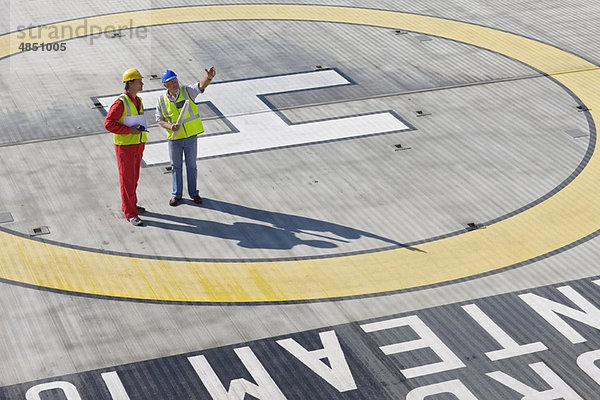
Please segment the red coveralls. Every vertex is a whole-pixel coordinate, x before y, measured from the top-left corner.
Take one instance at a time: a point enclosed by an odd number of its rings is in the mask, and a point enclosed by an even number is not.
[[[122,210],[126,219],[138,216],[136,191],[139,178],[142,157],[145,143],[140,143],[131,145],[115,145],[115,150],[119,174],[120,189],[122,202]],[[106,129],[114,134],[129,134],[130,130],[128,126],[118,123],[124,112],[124,106],[122,101],[116,100],[111,106],[106,117],[104,125]],[[133,98],[129,92],[125,91],[123,92],[132,100],[139,112],[142,110],[142,103],[140,97]]]

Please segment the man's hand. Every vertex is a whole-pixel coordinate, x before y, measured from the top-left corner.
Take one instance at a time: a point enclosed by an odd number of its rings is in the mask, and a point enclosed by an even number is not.
[[[212,66],[208,69],[205,69],[207,76],[208,79],[211,80],[215,77],[216,73],[214,66]]]
[[[133,126],[134,127],[130,127],[130,132],[128,133],[133,134],[139,134],[143,131],[138,130],[137,127]]]
[[[178,131],[180,129],[180,125],[176,124],[171,124],[171,126],[170,130],[174,132]]]
[[[208,85],[209,85],[216,74],[216,71],[213,65],[209,69],[205,69],[205,71],[207,75],[202,81],[198,83],[198,88],[202,91],[204,91]]]

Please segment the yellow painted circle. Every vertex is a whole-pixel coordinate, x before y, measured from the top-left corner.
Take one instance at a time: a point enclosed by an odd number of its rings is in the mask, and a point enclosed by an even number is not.
[[[445,282],[493,271],[530,260],[563,248],[596,232],[600,224],[600,213],[596,207],[600,194],[600,162],[594,153],[580,174],[563,189],[538,205],[483,229],[422,244],[417,252],[402,248],[358,255],[290,261],[240,262],[191,262],[117,256],[57,246],[0,232],[0,279],[59,290],[94,295],[146,300],[196,302],[262,302],[304,300],[343,297],[394,291]],[[549,45],[509,33],[460,22],[390,11],[328,6],[298,5],[227,5],[175,8],[139,11],[86,18],[88,25],[105,26],[126,25],[132,27],[191,22],[239,20],[299,20],[357,24],[419,32],[470,44],[508,56],[551,76],[567,88],[589,108],[593,119],[597,121],[600,108],[600,73],[596,65]],[[0,59],[18,53],[18,31],[0,37]],[[53,24],[59,32],[75,32],[82,19]],[[40,42],[58,41],[42,35],[49,30],[41,30]],[[60,29],[70,25],[73,29]],[[72,39],[75,35],[60,40]]]

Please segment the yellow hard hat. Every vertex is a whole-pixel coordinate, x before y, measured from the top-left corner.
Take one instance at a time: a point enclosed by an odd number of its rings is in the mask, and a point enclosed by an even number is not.
[[[133,68],[126,70],[123,74],[123,82],[126,82],[137,79],[141,79],[143,78],[141,74],[137,69]]]

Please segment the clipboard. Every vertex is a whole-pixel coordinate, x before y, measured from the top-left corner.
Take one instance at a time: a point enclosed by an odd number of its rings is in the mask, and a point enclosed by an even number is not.
[[[181,126],[183,119],[184,121],[184,117],[190,110],[190,106],[188,100],[185,100],[184,104],[181,109],[180,112],[179,116],[176,122],[177,125]],[[179,132],[179,130],[175,132],[174,131],[172,136],[172,140],[176,138]]]
[[[189,101],[187,100],[185,100],[184,105],[183,105],[178,118],[176,122],[177,125],[181,125],[182,121],[183,121],[184,117],[188,112],[189,114],[190,108]]]

